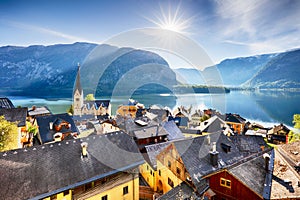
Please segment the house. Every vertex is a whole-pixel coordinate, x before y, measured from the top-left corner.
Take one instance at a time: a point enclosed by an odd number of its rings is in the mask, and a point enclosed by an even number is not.
[[[170,141],[174,140],[183,139],[184,137],[183,133],[181,131],[176,125],[174,121],[167,121],[162,124],[163,129],[167,132],[167,139]]]
[[[102,135],[95,135],[84,138],[64,141],[11,151],[3,152],[0,153],[0,178],[2,182],[0,192],[1,198],[9,200],[22,199],[65,199],[69,200],[74,199],[98,199],[103,200],[112,199],[139,200],[139,192],[138,166],[144,163],[143,157],[141,156],[135,143],[132,138],[122,131]]]
[[[155,116],[154,118],[152,117],[152,120],[156,120],[158,123],[162,123],[168,121],[168,117],[170,113],[169,112],[168,110],[159,108],[157,107],[152,106],[151,108],[147,109],[147,111],[146,115],[148,115],[150,117],[152,113],[152,116]]]
[[[117,125],[120,129],[124,130],[131,135],[133,135],[133,131],[136,130],[138,130],[147,127],[153,126],[157,126],[160,124],[153,120],[152,120],[145,115],[142,116],[137,118],[134,118],[130,116],[125,116],[117,115],[115,119]]]
[[[179,199],[196,199],[198,198],[194,190],[191,186],[184,182],[181,183],[168,192],[157,198],[157,200],[162,200]]]
[[[10,99],[5,97],[1,97],[0,100],[0,109],[5,108],[9,109],[10,108],[15,108],[13,104]]]
[[[79,134],[79,132],[72,118],[69,114],[65,113],[60,114],[48,115],[42,116],[38,116],[36,119],[39,131],[37,138],[38,138],[38,142],[39,144],[43,144],[55,141],[59,141],[67,139],[71,139],[76,138]]]
[[[154,144],[149,144],[145,146],[145,151],[143,151],[143,155],[145,159],[146,162],[142,165],[140,167],[140,172],[143,177],[152,190],[155,192],[161,193],[162,192],[158,186],[158,179],[159,173],[157,170],[157,166],[156,157],[164,148],[170,144],[169,140],[170,141],[178,140],[180,139],[184,139],[184,137],[182,133],[173,121],[169,121],[164,123],[162,128],[167,132],[167,137],[168,141],[167,142],[163,141],[158,142]]]
[[[28,121],[29,121],[33,124],[35,124],[36,117],[39,116],[51,115],[52,114],[50,110],[47,106],[35,107],[37,106],[33,106],[30,108],[28,108]]]
[[[202,114],[200,110],[196,111],[193,115],[192,113],[191,118],[190,126],[199,126],[201,122],[201,120]]]
[[[73,94],[73,108],[74,112],[73,115],[76,116],[89,115],[98,116],[107,115],[111,116],[111,107],[110,100],[105,100],[85,101],[84,99],[84,95],[80,80],[80,66],[78,66],[77,74],[75,82],[75,86]]]
[[[230,125],[227,125],[225,121],[224,121],[216,115],[200,123],[200,125],[194,128],[199,130],[203,133],[212,133],[220,131],[224,131],[224,134],[227,135],[229,134],[230,135],[233,133],[229,126]]]
[[[151,144],[159,143],[167,141],[168,132],[162,127],[157,125],[158,126],[152,126],[146,127],[136,130],[135,129],[131,135],[133,137],[137,144],[141,152],[144,153],[145,151],[145,146]]]
[[[246,123],[246,119],[245,119],[238,114],[227,113],[224,115],[217,114],[217,116],[218,116],[222,119],[233,129],[234,133],[241,134],[246,132],[247,130],[245,128]]]
[[[234,139],[227,137],[223,133],[217,132],[206,136],[202,136],[189,139],[174,141],[157,155],[158,187],[165,194],[177,186],[184,182],[194,189],[195,193],[200,197],[214,195],[214,198],[219,199],[225,194],[227,199],[261,199],[270,194],[270,188],[266,187],[271,184],[270,174],[272,174],[272,166],[271,159],[264,161],[264,157],[271,158],[270,149],[260,136],[253,139],[243,135],[232,136]],[[271,169],[265,170],[266,162]],[[250,179],[247,183],[244,179]],[[247,170],[249,167],[249,173]]]
[[[180,112],[179,114],[174,117],[170,116],[169,115],[168,121],[172,121],[173,120],[179,128],[184,128],[188,127],[189,118],[184,116],[183,114],[182,116]]]
[[[157,171],[157,162],[156,158],[159,153],[166,147],[171,143],[169,142],[164,142],[160,143],[148,145],[145,146],[145,153],[143,153],[143,156],[146,162],[142,165],[140,165],[139,170],[141,175],[153,191],[158,193],[162,193],[162,192],[158,186],[158,177],[160,172]]]
[[[127,103],[123,103],[125,104],[119,106],[116,112],[116,115],[123,116],[121,117],[129,116],[133,118],[136,118],[138,113],[138,115],[141,115],[143,113],[144,109],[144,105],[139,103],[136,101],[132,99],[129,99]]]
[[[277,126],[275,125],[272,129],[268,130],[267,137],[267,138],[269,142],[278,144],[283,143],[288,143],[288,135],[290,131],[290,129],[285,126],[286,125],[281,124]]]
[[[20,137],[25,134],[26,134],[26,124],[27,112],[27,108],[25,107],[23,108],[1,108],[0,111],[0,116],[4,116],[4,118],[8,121],[17,123],[18,130],[18,134]],[[28,137],[27,136],[25,141],[25,137],[23,141],[22,139],[19,141],[20,147],[24,144],[22,143],[30,142],[28,141],[32,138]],[[17,140],[19,139],[17,138],[16,138]]]
[[[188,127],[189,119],[190,121],[189,117],[189,113],[186,113],[191,111],[191,106],[189,110],[188,108],[188,111],[182,106],[180,107],[178,107],[173,113],[173,115],[171,115],[168,117],[168,121],[169,121],[173,120],[179,128],[186,128]]]

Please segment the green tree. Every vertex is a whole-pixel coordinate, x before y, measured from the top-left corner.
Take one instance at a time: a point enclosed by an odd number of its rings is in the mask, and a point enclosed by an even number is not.
[[[204,114],[200,119],[201,122],[203,122],[210,118],[208,115]]]
[[[69,105],[71,106],[67,109],[67,113],[70,115],[73,115],[74,113],[73,105]]]
[[[95,99],[94,95],[92,94],[87,94],[85,98],[86,101],[94,101]]]
[[[18,148],[18,128],[16,124],[17,123],[10,122],[6,120],[5,120],[4,116],[0,116],[0,151],[5,151]]]
[[[294,128],[299,129],[300,129],[300,114],[294,114],[293,118]]]
[[[300,114],[294,114],[293,118],[294,128],[296,129],[295,131],[297,132],[290,131],[289,134],[289,143],[295,142],[296,141],[300,141]]]
[[[38,126],[34,125],[27,121],[26,124],[27,128],[27,132],[30,133],[32,133],[35,137],[38,131]]]

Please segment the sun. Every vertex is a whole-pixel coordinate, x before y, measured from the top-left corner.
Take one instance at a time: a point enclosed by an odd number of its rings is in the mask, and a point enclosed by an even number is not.
[[[183,34],[189,34],[188,30],[191,26],[193,17],[187,18],[184,15],[180,8],[180,4],[178,4],[176,8],[177,9],[172,9],[171,5],[169,5],[167,9],[164,9],[160,4],[160,13],[155,15],[155,19],[151,19],[146,17],[147,20],[153,23],[160,28],[166,30],[172,31]]]

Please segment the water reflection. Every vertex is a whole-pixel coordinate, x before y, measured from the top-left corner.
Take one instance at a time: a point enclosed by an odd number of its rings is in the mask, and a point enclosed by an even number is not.
[[[188,106],[192,105],[193,109],[197,109],[214,108],[218,110],[222,110],[222,105],[225,104],[225,112],[230,113],[238,113],[245,118],[251,121],[258,121],[278,123],[283,123],[292,127],[293,114],[300,113],[300,92],[280,91],[231,91],[230,93],[226,94],[224,99],[224,94],[188,94],[176,95],[162,94],[134,95],[130,97],[134,99],[148,107],[154,104],[160,105],[163,107],[167,106],[172,109],[182,105]],[[61,113],[66,111],[72,103],[72,99],[41,99],[35,98],[13,97],[9,97],[13,102],[15,106],[22,106],[31,107],[32,105],[41,106],[47,105],[53,113]],[[112,106],[112,113],[114,113],[119,105],[128,102],[128,97],[115,97],[111,100]],[[226,101],[216,105],[217,100]]]

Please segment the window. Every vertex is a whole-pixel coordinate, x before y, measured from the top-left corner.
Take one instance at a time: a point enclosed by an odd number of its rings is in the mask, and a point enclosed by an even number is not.
[[[128,194],[128,186],[124,187],[123,188],[123,195]]]
[[[103,197],[102,195],[101,200],[108,200],[108,196],[106,195],[104,196]]]
[[[168,167],[171,168],[171,163],[172,162],[168,161]]]
[[[147,170],[149,170],[149,166],[147,164]]]
[[[174,187],[174,183],[169,177],[168,179],[168,184],[172,187]]]
[[[55,194],[56,195],[52,195],[50,198],[50,200],[56,200],[57,199],[57,195]]]
[[[159,175],[160,177],[161,175],[161,170],[158,171]]]
[[[220,179],[220,185],[224,187],[231,188],[231,181],[227,179],[221,178]]]
[[[181,173],[180,167],[179,169],[177,166],[176,171],[179,176]]]
[[[63,192],[63,194],[64,196],[69,195],[69,190],[67,190]]]
[[[85,191],[90,189],[94,187],[94,182],[90,182],[92,183],[87,183],[85,186]]]

